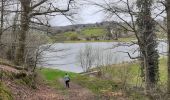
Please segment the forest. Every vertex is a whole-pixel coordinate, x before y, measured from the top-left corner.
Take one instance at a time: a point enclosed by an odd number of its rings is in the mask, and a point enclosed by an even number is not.
[[[170,98],[170,0],[101,0],[97,1],[91,0],[0,0],[0,100],[169,100]]]

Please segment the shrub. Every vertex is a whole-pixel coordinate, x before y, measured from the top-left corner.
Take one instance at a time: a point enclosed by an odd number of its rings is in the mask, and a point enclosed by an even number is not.
[[[72,33],[69,35],[69,39],[72,40],[78,40],[78,35],[76,33]]]

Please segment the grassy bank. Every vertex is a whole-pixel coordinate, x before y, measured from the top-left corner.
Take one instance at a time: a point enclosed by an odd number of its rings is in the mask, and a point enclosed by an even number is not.
[[[68,41],[64,41],[64,43],[83,43],[96,42],[131,42],[133,40],[137,40],[135,38],[131,37],[129,38],[120,38],[117,40],[82,40]]]
[[[112,65],[111,67],[106,67],[102,69],[104,73],[107,73],[108,75],[108,77],[113,78],[111,79],[115,81],[126,82],[127,84],[138,85],[144,84],[142,82],[141,74],[142,76],[141,71],[140,62],[132,62],[130,63],[125,63]],[[160,78],[159,83],[164,85],[166,84],[167,76],[167,58],[165,57],[161,57],[159,61],[159,73]]]
[[[92,91],[92,92],[96,94],[96,96],[100,96],[98,97],[105,95],[109,96],[113,96],[114,97],[113,95],[118,94],[118,96],[126,97],[131,98],[137,100],[148,100],[140,94],[132,92],[128,93],[128,94],[123,91],[124,85],[122,82],[113,80],[105,79],[106,80],[99,78],[93,77],[83,76],[79,74],[72,73],[68,73],[71,77],[71,82],[73,82],[80,85],[85,88],[87,88]],[[60,84],[62,83],[58,81],[64,76],[66,72],[58,70],[50,69],[41,69],[40,72],[45,80],[48,84],[49,85],[56,88],[56,89],[61,91],[62,93],[67,94],[67,89],[65,89],[64,84]],[[119,94],[120,92],[120,96]]]
[[[106,93],[111,94],[109,93],[115,94],[120,92],[125,92],[125,96],[132,99],[133,100],[147,100],[147,98],[138,92],[129,90],[128,91],[124,91],[124,88],[130,88],[135,86],[139,86],[137,87],[144,85],[140,76],[141,75],[140,70],[139,62],[133,62],[131,63],[125,63],[114,65],[111,66],[113,67],[107,67],[103,68],[103,72],[105,73],[104,78],[91,77],[87,76],[83,76],[79,74],[73,73],[68,73],[71,77],[71,82],[73,82],[82,86],[83,87],[87,88],[97,95],[102,95]],[[58,81],[64,76],[66,72],[58,70],[50,69],[44,69],[40,70],[40,74],[41,73],[43,77],[49,85],[55,87],[56,89],[65,90],[64,85],[65,84],[60,84],[62,83]],[[159,82],[161,86],[166,86],[167,74],[167,59],[165,56],[164,58],[162,57],[159,64],[160,66],[160,80]]]
[[[71,78],[71,81],[79,84],[90,89],[91,90],[96,93],[102,90],[103,90],[107,89],[115,87],[114,86],[112,87],[113,83],[113,81],[109,80],[106,81],[106,80],[99,79],[94,77],[83,76],[79,74],[68,72],[63,71],[54,69],[45,69],[47,68],[40,70],[39,71],[41,74],[43,78],[49,85],[53,86],[58,89],[63,89],[64,87],[64,85],[59,82],[60,79],[64,79],[63,78],[66,72],[67,73],[68,73]]]
[[[63,78],[66,72],[67,73],[70,75],[71,79],[72,79],[78,75],[75,73],[62,71],[60,70],[51,69],[45,68],[40,70],[39,71],[43,78],[48,84],[49,85],[55,87],[57,89],[64,90],[64,86],[65,85],[61,84],[60,79],[64,79]]]

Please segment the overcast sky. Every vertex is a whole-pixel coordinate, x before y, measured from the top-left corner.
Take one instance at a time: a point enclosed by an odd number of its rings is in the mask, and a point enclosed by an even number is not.
[[[104,20],[104,14],[101,13],[103,12],[98,12],[98,8],[93,6],[82,5],[80,9],[78,11],[78,15],[77,13],[74,17],[74,22],[72,23],[66,18],[63,16],[57,16],[51,19],[50,22],[52,26],[62,26],[74,24],[80,24],[93,23],[100,22]]]
[[[75,24],[80,24],[93,23],[100,22],[106,20],[106,17],[104,13],[102,12],[98,12],[100,9],[98,7],[90,5],[80,5],[79,9],[77,9],[76,13],[77,13],[74,17],[74,22],[72,23],[66,18],[63,16],[57,16],[53,18],[50,19],[50,24],[53,26],[63,26]],[[119,21],[120,20],[116,17],[111,18],[115,20],[115,21]],[[101,2],[102,4],[103,0],[98,0],[93,2],[98,2],[96,3]],[[123,15],[126,20],[130,19],[129,20],[131,19],[129,18],[125,15]],[[158,12],[161,12],[157,10],[153,12],[160,13]],[[133,2],[135,2],[135,0],[130,1]],[[113,1],[116,2],[116,0]],[[157,4],[156,6],[158,6]]]

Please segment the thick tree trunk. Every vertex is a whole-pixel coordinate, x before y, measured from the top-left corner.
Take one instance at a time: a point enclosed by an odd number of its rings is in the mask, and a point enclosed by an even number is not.
[[[157,49],[156,49],[158,44],[156,40],[156,34],[154,32],[155,27],[154,22],[151,16],[151,12],[152,0],[138,0],[137,3],[139,10],[140,10],[137,21],[138,27],[139,34],[138,32],[138,34],[140,38],[141,42],[139,46],[140,46],[141,54],[143,62],[143,66],[145,75],[145,86],[146,94],[150,94],[155,87],[158,81],[159,77],[158,59],[159,57]]]
[[[151,84],[149,78],[148,64],[148,62],[147,57],[144,56],[143,58],[144,62],[145,76],[145,93],[148,94],[150,89],[149,88],[150,86],[149,85]],[[148,52],[144,52],[146,53]],[[148,54],[146,54],[146,55],[147,55]]]
[[[1,44],[1,40],[3,32],[4,20],[4,0],[1,0],[1,20],[0,33],[0,42]]]
[[[157,72],[153,70],[155,69],[154,68],[150,66],[153,66],[149,64],[153,64],[151,60],[149,60],[150,58],[148,54],[147,48],[145,48],[145,55],[143,56],[144,62],[144,66],[145,72],[144,70],[145,74],[145,92],[147,95],[153,93],[151,92],[153,88],[154,90],[156,83],[157,85],[156,76],[157,75],[151,76],[155,73]]]
[[[167,23],[168,35],[167,33],[168,37],[168,74],[167,87],[167,91],[170,95],[170,1],[169,0],[165,0],[167,1],[167,8],[166,6],[167,14]]]
[[[21,23],[21,29],[19,33],[18,32],[19,41],[18,46],[16,52],[15,64],[17,65],[21,65],[24,64],[24,59],[25,45],[26,35],[29,29],[29,25],[30,17],[29,19],[30,5],[30,0],[21,1],[23,0],[20,1],[21,3],[22,10],[21,15],[21,20],[20,25]]]

